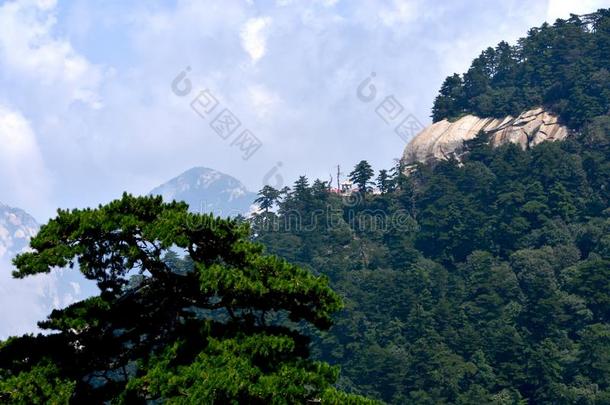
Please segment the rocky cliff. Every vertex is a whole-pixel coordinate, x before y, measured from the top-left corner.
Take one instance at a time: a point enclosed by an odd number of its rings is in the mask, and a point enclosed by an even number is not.
[[[459,156],[463,146],[463,142],[475,138],[481,130],[490,135],[490,142],[495,147],[510,142],[518,144],[525,149],[536,145],[544,141],[564,140],[570,132],[566,126],[559,124],[558,117],[540,108],[536,108],[522,113],[517,117],[508,116],[502,119],[494,118],[483,118],[472,115],[466,115],[455,121],[451,122],[446,119],[437,122],[427,127],[410,141],[403,154],[403,162],[408,165],[418,162],[426,162],[432,160],[447,159],[453,156]]]

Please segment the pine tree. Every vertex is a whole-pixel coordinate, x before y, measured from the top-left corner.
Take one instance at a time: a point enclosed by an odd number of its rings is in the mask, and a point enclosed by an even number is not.
[[[367,161],[363,160],[356,165],[354,169],[349,175],[349,179],[357,186],[360,193],[365,194],[369,191],[374,172],[370,164]]]
[[[280,196],[280,191],[266,184],[258,193],[258,198],[253,201],[258,204],[259,204],[260,208],[264,210],[266,214],[271,208],[275,205],[278,200]]]
[[[454,74],[446,78],[441,87],[439,94],[436,98],[432,111],[432,116],[434,123],[444,118],[458,116],[464,108],[464,94],[462,78],[458,74]]]
[[[394,191],[395,187],[395,183],[390,175],[386,169],[382,169],[379,173],[377,180],[377,186],[379,190],[382,194],[386,194]]]
[[[56,218],[49,221],[31,241],[32,250],[18,256],[14,261],[18,278],[49,272],[59,267],[73,268],[75,263],[86,278],[97,282],[101,294],[55,311],[39,326],[54,333],[35,336],[28,335],[0,343],[0,400],[10,403],[36,403],[93,402],[142,403],[148,401],[182,403],[306,403],[321,400],[328,403],[373,403],[360,397],[339,392],[333,386],[339,371],[327,364],[309,359],[309,337],[271,314],[280,314],[291,321],[323,330],[331,326],[331,314],[341,308],[341,299],[328,286],[328,279],[314,275],[277,257],[264,255],[261,246],[250,242],[248,226],[229,219],[190,213],[185,202],[163,203],[161,197],[136,197],[126,194],[120,199],[94,209],[59,210]],[[180,248],[190,260],[183,262],[174,252]],[[138,283],[129,283],[135,273],[140,278]]]

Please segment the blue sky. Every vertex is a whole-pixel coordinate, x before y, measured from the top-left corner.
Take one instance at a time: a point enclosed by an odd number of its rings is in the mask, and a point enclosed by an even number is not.
[[[267,173],[281,161],[280,175],[289,184],[300,174],[327,179],[335,164],[341,164],[347,172],[360,159],[368,159],[376,169],[386,168],[402,153],[405,143],[374,111],[381,100],[391,95],[402,105],[404,113],[427,125],[433,98],[446,75],[464,71],[483,48],[503,40],[513,41],[544,21],[610,6],[609,1],[453,1],[393,0],[363,1],[331,0],[297,1],[89,1],[20,0],[0,2],[0,202],[25,209],[43,222],[58,208],[90,206],[116,198],[124,191],[143,194],[192,166],[206,166],[232,174],[256,192]],[[191,100],[205,88],[242,123],[238,132],[247,128],[263,145],[246,161],[233,138],[223,139],[209,126],[213,116],[201,118],[190,107]],[[373,72],[377,98],[369,104],[356,97],[357,86]],[[188,66],[192,92],[185,96],[175,95],[170,84]]]

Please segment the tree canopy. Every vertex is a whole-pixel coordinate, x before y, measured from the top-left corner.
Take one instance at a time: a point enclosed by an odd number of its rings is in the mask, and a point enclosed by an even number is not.
[[[371,180],[374,176],[374,172],[370,164],[365,160],[361,160],[355,167],[353,171],[349,173],[349,178],[358,188],[359,192],[365,193],[370,189]]]
[[[463,75],[454,74],[446,78],[434,103],[432,114],[434,122],[446,118],[452,119],[468,113],[484,117],[502,117],[508,115],[516,116],[526,110],[536,106],[544,106],[555,113],[572,128],[580,129],[591,118],[607,113],[610,107],[610,9],[603,9],[595,13],[583,16],[572,15],[568,20],[559,19],[552,25],[545,23],[540,27],[531,29],[526,37],[521,38],[514,46],[502,41],[494,48],[486,48]]]
[[[51,333],[12,338],[0,345],[0,399],[13,403],[72,403],[112,401],[118,403],[157,401],[172,403],[304,403],[308,401],[367,403],[364,398],[338,392],[332,385],[338,376],[338,370],[325,363],[309,360],[309,338],[303,331],[304,327],[323,330],[331,326],[331,314],[341,308],[341,299],[329,287],[326,279],[276,257],[264,255],[261,246],[250,242],[248,226],[235,220],[189,213],[185,203],[164,203],[160,197],[134,197],[125,193],[122,198],[94,209],[58,211],[57,217],[49,221],[31,241],[32,250],[15,258],[15,276],[20,278],[61,268],[75,268],[97,283],[101,294],[54,312],[39,326]]]
[[[544,142],[528,151],[512,144],[493,149],[483,136],[467,143],[462,161],[442,161],[416,167],[405,176],[402,166],[379,173],[380,194],[369,194],[364,200],[329,192],[316,197],[301,186],[299,194],[308,198],[300,201],[292,189],[278,202],[278,210],[252,219],[255,240],[264,244],[270,252],[329,277],[333,288],[345,298],[346,308],[336,315],[335,326],[314,339],[312,352],[318,359],[341,365],[340,387],[394,404],[550,403],[557,404],[597,404],[610,402],[610,166],[610,117],[604,114],[588,121],[581,132],[562,142]],[[295,218],[299,218],[308,226],[294,227]]]

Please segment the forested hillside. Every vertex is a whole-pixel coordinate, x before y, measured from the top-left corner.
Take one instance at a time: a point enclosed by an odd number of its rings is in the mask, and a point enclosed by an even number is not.
[[[610,12],[604,11],[585,18],[576,17],[534,30],[514,48],[504,44],[483,53],[464,76],[453,76],[446,81],[433,109],[435,120],[470,112],[483,116],[513,114],[542,103],[551,106],[575,131],[567,141],[541,144],[525,151],[513,144],[491,150],[483,135],[465,145],[466,154],[459,161],[443,161],[417,167],[405,175],[401,166],[381,171],[375,180],[367,162],[360,162],[350,176],[360,191],[348,195],[332,192],[327,183],[299,178],[291,189],[275,190],[265,186],[258,201],[266,209],[253,219],[254,239],[264,244],[268,251],[330,277],[332,287],[347,299],[347,305],[337,318],[335,327],[318,337],[313,348],[318,357],[341,366],[340,387],[396,404],[483,403],[609,404],[610,400],[610,118],[609,112]],[[380,194],[369,190],[375,181]]]
[[[586,16],[573,16],[567,20],[559,20],[553,25],[545,24],[538,28],[534,28],[514,45],[502,42],[495,47],[486,49],[473,61],[469,70],[462,75],[455,74],[446,78],[433,106],[433,119],[454,118],[466,113],[487,117],[515,116],[532,106],[544,105],[550,110],[560,115],[570,127],[577,128],[596,116],[606,114],[610,97],[610,10],[606,9]]]

